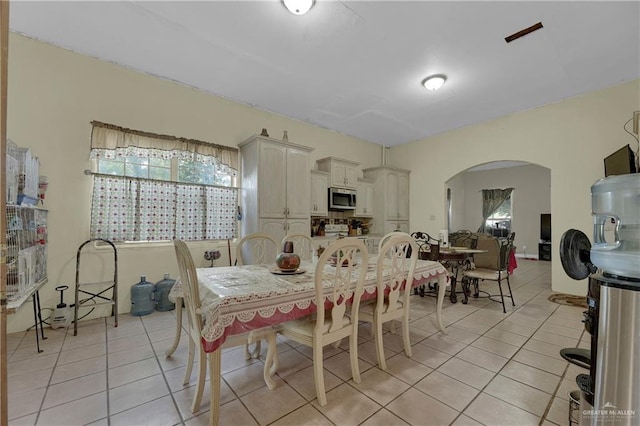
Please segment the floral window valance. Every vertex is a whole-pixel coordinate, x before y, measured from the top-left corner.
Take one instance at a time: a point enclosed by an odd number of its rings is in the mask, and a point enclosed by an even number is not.
[[[236,176],[238,168],[238,152],[237,148],[214,144],[197,140],[157,134],[124,128],[117,126],[96,121],[92,121],[91,150],[91,158],[99,158],[112,159],[117,157],[136,156],[145,155],[168,159],[172,158],[189,159],[207,164],[214,163],[228,173]]]

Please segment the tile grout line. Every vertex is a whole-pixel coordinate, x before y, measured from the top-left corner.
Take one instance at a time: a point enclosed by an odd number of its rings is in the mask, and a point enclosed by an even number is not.
[[[572,364],[568,362],[564,370],[560,380],[557,385],[547,406],[544,415],[545,415],[544,419],[546,420],[546,417],[550,411],[553,404],[554,403],[561,385],[567,374],[571,365]],[[586,329],[583,328],[575,348],[579,348],[580,343],[582,339],[586,332]],[[556,422],[551,422],[554,423]]]
[[[530,335],[527,339],[508,360],[494,375],[480,391],[459,413],[452,423],[456,421],[462,414],[463,416],[465,410],[470,407],[477,398],[500,373],[510,361],[512,361],[515,357],[531,339],[534,334],[540,329],[546,320],[546,318],[538,327],[535,332]],[[486,331],[480,336],[476,340],[483,336],[490,338],[489,336],[485,336],[486,333],[494,328],[515,313],[521,308],[533,300],[546,290],[542,289],[536,294],[523,303],[514,311]],[[509,403],[501,399],[499,400],[502,401],[517,408],[534,415],[536,415],[528,411]],[[558,306],[550,313],[547,319],[560,307]],[[544,421],[544,417],[541,416],[540,421]],[[468,415],[476,421],[478,420]],[[472,345],[473,342],[471,342],[468,346]],[[521,286],[517,288],[523,287]]]
[[[149,331],[146,326],[141,316],[139,319],[147,337],[150,346],[154,354],[154,358],[162,376],[176,411],[180,420],[179,424],[184,424],[185,420],[174,396],[174,395],[161,363],[158,357],[164,355],[161,353],[157,353],[154,347],[149,335]],[[128,410],[135,408],[136,407],[130,407]],[[127,410],[122,411],[126,412]]]

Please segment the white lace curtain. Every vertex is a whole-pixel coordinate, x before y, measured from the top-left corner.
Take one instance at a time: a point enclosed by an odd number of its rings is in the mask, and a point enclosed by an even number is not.
[[[94,175],[94,184],[92,204],[91,237],[107,239],[114,242],[133,241],[160,241],[177,239],[188,240],[230,239],[236,237],[236,228],[237,190],[233,188],[207,186],[116,176]]]

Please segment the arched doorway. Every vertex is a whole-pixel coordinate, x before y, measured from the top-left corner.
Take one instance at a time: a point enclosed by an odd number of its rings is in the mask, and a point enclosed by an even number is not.
[[[445,204],[447,223],[450,232],[462,229],[476,231],[483,222],[481,189],[514,188],[512,195],[510,230],[516,233],[516,243],[519,255],[531,258],[538,258],[538,245],[540,238],[540,215],[551,213],[551,169],[531,163],[518,161],[496,161],[475,166],[458,173],[445,181]]]

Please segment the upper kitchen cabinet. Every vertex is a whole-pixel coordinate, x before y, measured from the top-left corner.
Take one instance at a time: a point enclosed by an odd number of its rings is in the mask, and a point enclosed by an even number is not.
[[[410,171],[391,166],[384,166],[365,169],[363,171],[364,178],[374,181],[374,191],[375,195],[374,206],[374,214],[375,220],[372,232],[377,233],[384,234],[389,227],[399,229],[408,228],[409,216],[409,175]]]
[[[330,177],[328,172],[312,171],[311,174],[311,216],[328,216],[328,194],[327,190],[329,186],[329,181]]]
[[[242,225],[243,235],[253,232],[263,231],[261,225],[261,220],[268,218],[275,219],[281,219],[285,232],[290,220],[299,219],[310,220],[310,152],[314,149],[305,146],[284,142],[266,137],[255,135],[240,143],[242,176],[241,189],[242,204],[245,213]]]
[[[318,165],[318,170],[328,172],[330,173],[330,186],[332,187],[356,189],[357,183],[359,163],[334,157],[327,157],[316,161]]]
[[[374,213],[374,181],[363,179],[357,179],[357,186],[356,204],[355,217],[372,217]]]

